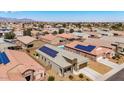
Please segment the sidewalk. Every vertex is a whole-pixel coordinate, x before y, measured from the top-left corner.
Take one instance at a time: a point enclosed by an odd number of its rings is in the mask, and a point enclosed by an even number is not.
[[[107,59],[100,58],[96,61],[98,62],[108,66],[112,68],[116,68],[120,66],[120,65],[117,64],[112,62]]]

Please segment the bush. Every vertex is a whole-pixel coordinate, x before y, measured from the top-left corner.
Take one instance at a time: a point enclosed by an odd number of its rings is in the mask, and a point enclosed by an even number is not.
[[[60,34],[64,33],[64,29],[59,29],[59,34]]]
[[[33,29],[29,28],[25,30],[24,29],[23,34],[25,36],[31,36],[31,32],[32,30]]]
[[[12,32],[8,32],[10,33],[5,33],[4,38],[5,39],[14,39],[15,38],[15,34]]]
[[[55,77],[53,76],[49,76],[48,79],[48,81],[54,81],[55,79]]]
[[[81,78],[83,78],[83,74],[79,74],[79,78],[83,79]]]
[[[57,33],[57,31],[55,31],[51,34],[56,35]]]
[[[70,29],[70,33],[73,33],[74,31],[74,29]]]
[[[73,76],[71,75],[69,75],[69,79],[72,80],[73,78]]]
[[[37,54],[36,52],[36,56],[39,56],[38,52]]]
[[[117,57],[113,56],[112,59],[115,59]]]
[[[88,78],[85,80],[90,81]]]

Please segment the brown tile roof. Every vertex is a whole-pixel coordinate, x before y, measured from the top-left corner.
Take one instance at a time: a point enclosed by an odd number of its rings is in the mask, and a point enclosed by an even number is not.
[[[70,43],[65,45],[65,47],[68,47],[74,49],[78,51],[80,50],[81,51],[89,54],[96,55],[97,56],[110,51],[112,50],[105,48],[97,46],[96,46],[95,50],[94,48],[91,52],[84,51],[76,48],[74,47],[79,44],[82,45],[86,46],[89,45],[93,45],[95,44],[90,44],[77,41],[74,41]]]
[[[6,50],[5,52],[7,55],[10,61],[10,62],[5,65],[1,64],[0,65],[0,76],[1,74],[0,80],[3,78],[5,78],[9,80],[13,79],[18,80],[23,80],[22,76],[20,75],[29,69],[32,69],[36,71],[40,71],[39,70],[44,72],[45,70],[44,68],[33,59],[28,55],[24,52],[12,50]],[[17,77],[13,77],[15,76],[17,75]]]
[[[18,40],[25,44],[28,44],[37,39],[34,38],[29,36],[23,36],[21,37],[17,37],[17,41]]]

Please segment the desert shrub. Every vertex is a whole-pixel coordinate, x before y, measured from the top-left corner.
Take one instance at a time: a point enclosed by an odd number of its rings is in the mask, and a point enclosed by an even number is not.
[[[73,76],[71,75],[69,75],[69,79],[72,80],[73,78]]]
[[[55,79],[55,77],[53,76],[49,76],[48,79],[48,81],[54,81]]]
[[[83,74],[79,74],[79,78],[83,79],[81,78],[83,78]]]

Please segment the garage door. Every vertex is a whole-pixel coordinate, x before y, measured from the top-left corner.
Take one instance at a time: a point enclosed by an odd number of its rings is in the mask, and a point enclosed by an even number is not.
[[[87,63],[83,63],[85,64],[80,64],[79,67],[79,69],[83,68],[87,66]]]

